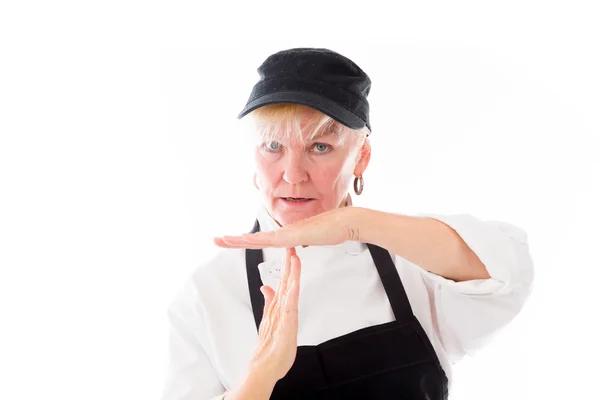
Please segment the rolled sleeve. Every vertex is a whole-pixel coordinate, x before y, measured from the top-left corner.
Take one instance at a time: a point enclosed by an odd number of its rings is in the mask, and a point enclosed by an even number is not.
[[[452,362],[456,361],[466,354],[472,355],[489,342],[496,332],[507,324],[519,313],[530,294],[533,281],[533,262],[529,251],[528,240],[525,231],[514,225],[499,221],[482,221],[469,214],[452,215],[420,214],[418,215],[434,218],[453,228],[480,259],[488,271],[491,278],[457,282],[422,269],[423,278],[430,292],[434,312],[441,340]]]
[[[533,279],[533,264],[529,251],[527,235],[524,230],[510,223],[499,221],[483,221],[469,214],[448,215],[430,214],[419,214],[419,216],[434,218],[453,228],[477,256],[485,266],[491,278],[485,279],[456,282],[425,270],[423,272],[429,279],[449,287],[458,292],[466,294],[489,294],[512,291],[516,286],[530,286]]]

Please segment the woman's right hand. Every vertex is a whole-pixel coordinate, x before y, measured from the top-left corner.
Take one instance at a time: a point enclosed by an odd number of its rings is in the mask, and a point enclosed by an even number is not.
[[[294,248],[287,248],[283,272],[276,292],[266,284],[260,288],[265,298],[265,303],[262,320],[259,327],[259,334],[258,343],[251,360],[250,365],[251,370],[258,371],[262,375],[266,374],[272,378],[275,383],[286,375],[295,361],[297,350],[298,316],[298,305],[301,264]]]

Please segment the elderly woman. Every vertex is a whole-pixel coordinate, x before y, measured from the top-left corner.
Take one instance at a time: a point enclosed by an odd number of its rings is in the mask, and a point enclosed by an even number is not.
[[[471,215],[395,214],[353,206],[348,190],[352,180],[356,196],[363,192],[363,176],[370,160],[369,77],[350,59],[327,49],[298,48],[271,54],[259,68],[260,78],[239,118],[248,114],[257,137],[255,185],[263,198],[251,234],[213,239],[224,250],[196,270],[170,306],[170,370],[162,400],[273,399],[447,399],[452,363],[484,345],[493,334],[516,316],[529,294],[533,275],[526,233],[512,224],[479,220]]]

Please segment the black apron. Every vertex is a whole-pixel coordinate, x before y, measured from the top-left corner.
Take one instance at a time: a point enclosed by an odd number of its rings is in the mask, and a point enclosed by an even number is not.
[[[432,345],[422,327],[414,315],[402,283],[389,252],[378,246],[367,243],[395,317],[395,321],[368,327],[334,338],[314,346],[305,345],[297,347],[297,353],[293,366],[286,375],[276,383],[270,400],[298,400],[361,399],[446,400],[448,396],[448,380]],[[246,265],[250,296],[256,325],[258,332],[264,308],[264,298],[260,290],[262,283],[258,266],[263,260],[262,250],[246,249]],[[260,231],[260,227],[257,219],[251,233]]]

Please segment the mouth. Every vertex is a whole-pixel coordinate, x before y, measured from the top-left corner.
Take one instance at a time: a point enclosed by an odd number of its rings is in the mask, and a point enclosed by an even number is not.
[[[281,199],[287,203],[301,204],[305,204],[315,199],[312,198],[290,197],[281,197]]]

